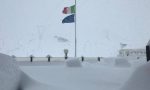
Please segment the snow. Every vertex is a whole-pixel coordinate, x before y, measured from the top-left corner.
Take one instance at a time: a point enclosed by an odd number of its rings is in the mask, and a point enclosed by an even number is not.
[[[130,63],[126,60],[128,59],[122,58],[116,58],[115,63],[116,66],[121,67],[130,67]]]
[[[24,61],[17,62],[11,57],[7,55],[1,54],[0,55],[0,90],[149,90],[150,88],[149,84],[150,82],[149,76],[150,74],[149,70],[150,66],[150,62],[146,63],[146,60],[143,59],[131,60],[128,58],[104,58],[99,62],[95,60],[90,59],[86,61],[86,60],[82,62],[79,58],[69,58],[67,62],[67,60],[63,62],[58,61],[54,63],[53,64],[54,61],[50,62],[50,63],[46,61],[40,61],[42,62],[36,61],[33,62],[25,61],[29,63],[22,62]]]
[[[0,55],[0,90],[44,90],[42,89],[47,90],[61,90],[56,87],[52,86],[51,87],[45,84],[40,83],[34,80],[27,75],[23,72],[22,71],[19,67],[16,61],[11,57],[7,55],[1,54]]]
[[[149,86],[150,81],[150,77],[149,79],[150,73],[150,69],[149,71],[150,67],[150,62],[148,62],[148,63],[142,66],[141,66],[135,70],[133,74],[126,83],[121,90],[150,90],[150,84]]]
[[[76,24],[77,34],[77,56],[92,57],[103,57],[99,63],[96,59],[89,58],[83,62],[78,58],[70,58],[65,61],[62,60],[47,62],[47,59],[37,62],[33,60],[33,62],[25,61],[17,62],[11,57],[7,55],[0,54],[0,90],[69,90],[150,90],[150,85],[149,87],[150,80],[149,75],[150,77],[149,67],[150,69],[150,63],[143,58],[136,59],[132,58],[119,58],[113,57],[118,54],[118,50],[120,49],[120,43],[127,44],[126,48],[145,48],[146,43],[149,39],[150,34],[149,30],[150,20],[150,11],[149,13],[150,5],[150,0],[77,0]],[[20,56],[27,56],[31,55],[38,56],[42,56],[49,55],[53,57],[60,56],[58,57],[64,56],[64,48],[69,50],[68,56],[74,56],[74,50],[75,44],[74,39],[75,35],[74,30],[74,24],[62,24],[62,19],[66,17],[66,15],[62,14],[63,7],[74,5],[74,0],[6,0],[0,0],[0,45],[0,52],[11,55]],[[150,44],[149,40],[148,45]],[[33,59],[37,59],[36,57]]]
[[[23,71],[24,71],[33,78],[42,82],[43,83],[50,85],[56,86],[62,88],[64,88],[64,90],[86,90],[115,90],[119,89],[119,87],[126,81],[123,79],[127,79],[127,76],[122,75],[118,76],[118,74],[126,72],[126,70],[119,71],[118,69],[112,69],[103,67],[99,68],[95,68],[91,66],[90,68],[86,67],[79,68],[75,68],[57,67],[59,66],[55,67],[44,66],[38,67],[32,67],[27,66],[29,67],[22,67]],[[121,80],[118,80],[119,79]]]
[[[81,64],[81,60],[80,62],[79,58],[70,58],[72,59],[67,59],[66,62],[66,66],[69,67],[81,67],[82,65]]]
[[[9,56],[2,54],[0,54],[0,90],[16,90],[19,84],[21,76],[21,72],[17,65],[13,59],[14,58],[12,58]]]
[[[38,66],[36,62],[29,65],[22,65],[21,68],[25,73],[34,79],[41,82],[42,83],[49,85],[55,86],[63,89],[64,90],[120,90],[120,89],[129,78],[132,74],[136,67],[143,65],[144,61],[133,61],[128,63],[130,63],[132,67],[128,67],[123,64],[125,62],[121,62],[119,63],[120,67],[116,66],[115,61],[117,59],[113,58],[105,58],[107,59],[102,59],[101,62],[95,61],[89,61],[91,60],[81,62],[82,67],[78,68],[70,66],[69,67],[67,66],[66,68],[66,60],[65,63],[57,64],[53,64],[51,61],[51,64],[45,66],[44,63],[46,62],[40,62]],[[71,61],[71,65],[75,65],[72,63],[78,59],[71,59],[68,61],[70,65],[70,61]],[[138,64],[133,62],[141,62],[141,64]],[[43,65],[41,64],[40,63],[43,63]],[[33,65],[36,64],[36,66]],[[121,66],[122,65],[124,66]],[[123,67],[125,68],[122,68]]]
[[[147,44],[149,47],[150,45],[150,39]]]

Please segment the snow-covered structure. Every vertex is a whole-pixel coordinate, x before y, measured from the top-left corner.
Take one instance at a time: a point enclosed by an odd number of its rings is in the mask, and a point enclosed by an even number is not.
[[[81,66],[81,61],[77,58],[71,58],[73,59],[68,59],[66,62],[66,66],[69,67],[81,67],[82,65]]]
[[[120,67],[130,67],[131,66],[127,59],[125,58],[116,58],[115,61],[115,66]]]
[[[119,55],[117,56],[126,57],[145,57],[146,55],[146,50],[144,49],[120,49],[119,51]]]

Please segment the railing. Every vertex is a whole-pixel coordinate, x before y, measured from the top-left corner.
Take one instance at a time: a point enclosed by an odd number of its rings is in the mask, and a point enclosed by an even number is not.
[[[68,57],[67,59],[64,57],[35,57],[31,56],[33,57],[12,57],[16,59],[16,61],[27,61],[31,62],[40,61],[45,61],[49,62],[56,61],[65,61],[74,57]],[[79,57],[78,56],[79,60],[84,61],[99,61],[99,63],[102,58],[103,57],[85,57],[81,56],[83,57]]]

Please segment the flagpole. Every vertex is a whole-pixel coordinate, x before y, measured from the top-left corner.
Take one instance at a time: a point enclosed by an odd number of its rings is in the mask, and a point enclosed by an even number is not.
[[[77,21],[76,16],[76,12],[77,14],[76,9],[76,2],[77,4],[76,0],[75,1],[75,57],[77,57],[77,41],[76,30],[77,28],[76,19]]]

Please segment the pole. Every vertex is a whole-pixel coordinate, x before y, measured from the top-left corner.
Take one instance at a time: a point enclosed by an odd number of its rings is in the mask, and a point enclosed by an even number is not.
[[[77,4],[76,0],[75,1],[75,57],[77,57],[77,40],[76,31],[77,27],[76,22],[77,21],[76,16],[76,12],[77,14],[76,9],[76,2]]]

